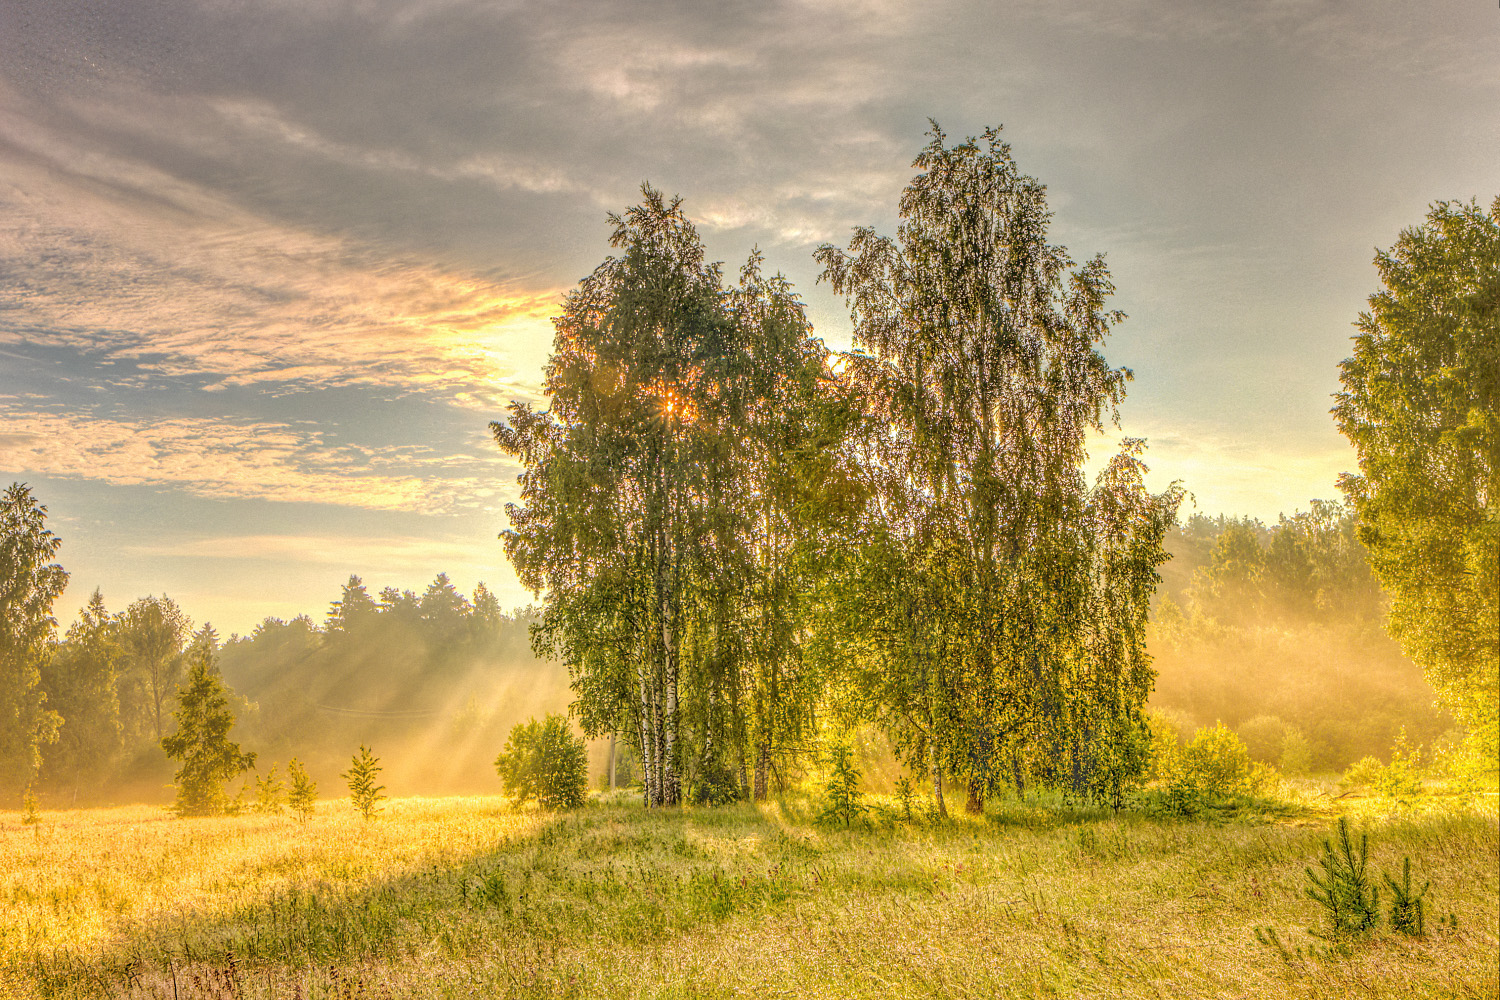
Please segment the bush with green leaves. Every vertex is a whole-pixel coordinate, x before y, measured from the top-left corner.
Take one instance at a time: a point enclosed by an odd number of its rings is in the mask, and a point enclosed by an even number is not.
[[[1251,770],[1249,753],[1245,745],[1233,731],[1219,723],[1214,727],[1200,729],[1184,749],[1182,756],[1183,775],[1190,787],[1211,798],[1221,798],[1247,790]]]
[[[557,810],[581,807],[586,800],[587,776],[587,755],[583,737],[575,735],[566,717],[553,713],[540,720],[534,718],[513,728],[506,745],[495,761],[496,770],[507,793],[515,798],[517,806],[533,799],[544,809]]]
[[[317,799],[316,784],[311,780],[303,766],[297,758],[292,758],[287,765],[287,770],[290,786],[288,793],[288,805],[296,815],[299,821],[305,823],[312,813]]]
[[[378,758],[374,757],[369,748],[362,744],[353,759],[349,770],[340,774],[347,780],[353,804],[367,822],[379,809],[378,803],[386,797],[383,793],[386,786],[376,784],[376,778],[381,769]]]
[[[1312,771],[1314,758],[1312,743],[1301,729],[1294,726],[1288,728],[1284,734],[1281,745],[1279,761],[1280,770],[1287,775],[1295,776],[1306,775]]]

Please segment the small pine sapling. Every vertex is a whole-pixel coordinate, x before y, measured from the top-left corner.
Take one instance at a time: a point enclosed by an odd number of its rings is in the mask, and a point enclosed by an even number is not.
[[[283,785],[277,774],[277,767],[273,764],[265,776],[256,780],[256,795],[255,812],[265,815],[278,814],[284,802]]]
[[[300,822],[304,823],[311,817],[317,798],[316,784],[312,781],[298,759],[294,758],[289,761],[287,768],[288,777],[291,783],[288,795],[288,804]]]
[[[851,761],[851,750],[845,745],[835,745],[831,752],[833,767],[825,790],[829,802],[819,815],[819,821],[842,823],[847,828],[869,808],[861,803],[858,787],[860,774]]]
[[[1326,940],[1366,933],[1379,924],[1378,889],[1367,874],[1368,835],[1362,834],[1357,852],[1350,837],[1347,818],[1341,817],[1338,826],[1338,852],[1329,840],[1324,842],[1324,854],[1319,863],[1324,872],[1321,878],[1309,867],[1304,870],[1312,885],[1305,890],[1308,897],[1322,905],[1328,916],[1331,929],[1326,935],[1314,930],[1309,932]]]
[[[39,829],[40,817],[37,800],[32,789],[28,786],[23,799],[23,808],[22,823]]]
[[[1392,894],[1389,912],[1389,918],[1392,929],[1411,937],[1421,937],[1425,935],[1425,895],[1430,887],[1430,881],[1424,884],[1420,890],[1413,892],[1411,882],[1411,865],[1409,856],[1403,858],[1402,875],[1400,883],[1386,873],[1383,877]]]
[[[347,780],[353,804],[367,822],[379,809],[378,802],[387,797],[382,794],[386,786],[376,784],[376,778],[381,769],[378,758],[374,757],[369,748],[361,744],[358,754],[353,757],[350,769],[340,775]]]

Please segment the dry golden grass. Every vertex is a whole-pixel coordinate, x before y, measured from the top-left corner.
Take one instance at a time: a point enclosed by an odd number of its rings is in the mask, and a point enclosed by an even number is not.
[[[1393,870],[1407,853],[1431,888],[1434,910],[1457,916],[1457,931],[1436,928],[1416,941],[1382,931],[1341,955],[1286,957],[1255,941],[1256,926],[1272,926],[1295,948],[1320,944],[1304,930],[1321,916],[1304,894],[1305,875],[1333,821],[1326,811],[1303,808],[1208,822],[1172,822],[1038,804],[940,823],[880,818],[871,829],[831,830],[814,825],[809,800],[654,814],[620,796],[566,817],[513,810],[498,798],[398,799],[366,825],[345,802],[324,802],[306,827],[282,816],[182,820],[148,807],[45,813],[39,829],[22,828],[19,813],[0,816],[0,996],[195,997],[1033,997],[1496,997],[1500,834],[1493,804],[1439,807],[1396,818],[1347,800],[1371,837],[1373,867]]]

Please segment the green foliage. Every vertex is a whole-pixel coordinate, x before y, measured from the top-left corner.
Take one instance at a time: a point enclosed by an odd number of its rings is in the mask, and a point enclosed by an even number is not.
[[[912,783],[908,777],[904,775],[895,782],[895,791],[901,808],[902,818],[910,821],[913,817],[912,808],[915,796],[915,792]]]
[[[1475,203],[1437,202],[1421,225],[1403,231],[1394,246],[1374,259],[1383,284],[1359,318],[1354,354],[1342,363],[1336,418],[1358,453],[1360,475],[1345,475],[1340,483],[1361,517],[1360,537],[1369,549],[1375,573],[1391,596],[1390,631],[1473,731],[1487,730],[1500,711],[1500,526],[1495,504],[1500,494],[1500,201],[1498,197],[1487,213]]]
[[[23,825],[34,826],[40,823],[40,817],[37,800],[32,789],[28,788],[24,794],[22,804],[23,808],[22,821]]]
[[[284,786],[277,774],[274,763],[265,776],[256,779],[256,797],[254,809],[257,813],[266,815],[279,813],[286,801]]]
[[[1251,763],[1245,743],[1232,731],[1220,723],[1213,727],[1201,729],[1183,750],[1181,778],[1191,788],[1210,798],[1221,798],[1248,790]]]
[[[300,761],[294,757],[288,762],[287,771],[290,784],[287,799],[287,803],[300,822],[304,823],[312,816],[317,798],[316,785],[310,778]]]
[[[1310,931],[1316,936],[1333,939],[1362,934],[1374,929],[1379,923],[1379,891],[1367,871],[1368,837],[1362,832],[1357,851],[1350,836],[1347,818],[1339,817],[1337,850],[1331,841],[1324,841],[1324,854],[1318,861],[1323,873],[1321,877],[1309,867],[1305,868],[1306,877],[1313,884],[1305,889],[1306,896],[1323,906],[1328,922],[1328,932]]]
[[[190,652],[188,673],[185,683],[179,690],[179,706],[175,712],[176,732],[161,739],[161,746],[169,758],[181,761],[175,776],[176,798],[174,807],[179,816],[215,815],[224,812],[229,802],[224,790],[225,782],[253,767],[256,754],[241,752],[239,745],[228,738],[236,720],[229,706],[228,694],[216,669],[213,648],[205,644],[196,647]]]
[[[178,605],[168,597],[144,597],[130,604],[120,618],[120,634],[128,669],[129,690],[133,696],[123,708],[127,715],[126,723],[133,731],[147,733],[159,741],[164,733],[164,710],[185,665],[184,645],[191,632],[191,623]]]
[[[1366,756],[1352,764],[1346,769],[1340,779],[1340,783],[1344,788],[1373,787],[1380,780],[1384,770],[1384,766],[1380,760],[1372,756]]]
[[[102,784],[124,746],[118,687],[123,658],[119,624],[106,609],[101,592],[96,589],[46,666],[42,675],[49,705],[63,720],[56,744],[45,753],[43,774],[50,783]]]
[[[901,759],[934,775],[939,813],[943,775],[960,780],[971,812],[1007,777],[1069,788],[1072,793],[1119,802],[1135,778],[1134,725],[1152,683],[1144,636],[1147,608],[1165,552],[1161,543],[1183,495],[1176,486],[1155,497],[1144,490],[1140,442],[1128,441],[1090,489],[1082,473],[1088,435],[1122,399],[1127,372],[1109,367],[1098,348],[1121,314],[1106,307],[1114,286],[1101,256],[1074,269],[1065,249],[1048,243],[1045,188],[1019,171],[997,128],[950,148],[935,123],[900,203],[900,223],[895,240],[858,227],[847,251],[825,244],[816,252],[826,281],[852,306],[856,350],[844,357],[847,391],[866,409],[860,447],[871,498],[853,551],[828,589],[829,635],[840,637],[841,691],[856,715],[879,720]]]
[[[1401,879],[1399,883],[1388,874],[1382,875],[1391,893],[1389,917],[1391,929],[1408,936],[1420,937],[1425,935],[1425,896],[1430,886],[1430,881],[1423,884],[1421,889],[1413,891],[1411,880],[1411,863],[1409,856],[1403,858]]]
[[[1404,802],[1422,792],[1421,748],[1410,748],[1403,727],[1393,748],[1390,763],[1380,769],[1374,785],[1382,796]]]
[[[347,782],[352,802],[366,822],[379,811],[379,802],[387,797],[383,794],[386,787],[375,782],[382,768],[367,746],[361,744],[358,752],[353,758],[349,770],[341,773]]]
[[[1382,629],[1387,604],[1371,569],[1352,507],[1314,500],[1309,511],[1281,517],[1279,524],[1197,516],[1169,535],[1168,546],[1173,555],[1153,621],[1152,648],[1158,675],[1151,702],[1155,708],[1177,712],[1202,725],[1220,719],[1244,738],[1253,759],[1280,765],[1281,747],[1293,729],[1300,731],[1309,760],[1300,764],[1295,753],[1286,772],[1334,771],[1367,754],[1383,755],[1402,724],[1417,742],[1429,741],[1453,725],[1443,710],[1435,705],[1422,671]],[[1229,559],[1224,533],[1235,534],[1237,548],[1259,545],[1259,557],[1244,552]],[[1237,592],[1232,581],[1248,579],[1249,592]],[[1249,563],[1263,567],[1256,573],[1235,572]]]
[[[1288,727],[1283,736],[1279,761],[1280,770],[1286,774],[1294,776],[1304,775],[1312,771],[1313,765],[1313,751],[1311,743],[1301,729],[1296,727]]]
[[[829,404],[827,352],[813,337],[802,305],[784,278],[763,276],[755,253],[729,289],[680,205],[647,186],[641,204],[613,217],[612,255],[566,297],[547,371],[548,413],[513,403],[507,423],[491,425],[499,446],[522,461],[521,503],[511,507],[505,548],[524,584],[548,597],[535,649],[558,655],[573,675],[579,724],[589,735],[628,732],[642,753],[644,798],[651,806],[675,805],[689,780],[698,799],[723,801],[737,782],[721,780],[723,769],[742,774],[753,758],[756,794],[763,794],[766,775],[809,729],[814,679],[796,646],[801,602],[811,560],[809,524],[819,520],[840,477],[839,422]]]
[[[520,804],[534,798],[543,809],[554,810],[579,808],[586,800],[587,774],[587,755],[583,738],[574,734],[566,716],[550,714],[542,720],[533,719],[514,727],[503,751],[496,759],[495,768],[507,793]]]
[[[848,828],[868,811],[868,807],[860,801],[861,795],[858,788],[860,775],[852,760],[852,752],[846,744],[835,744],[830,750],[830,773],[824,790],[827,803],[817,816],[820,822],[836,823]]]
[[[46,706],[46,695],[41,686],[42,666],[47,662],[56,625],[51,606],[66,586],[68,573],[52,561],[61,546],[61,540],[45,527],[46,507],[38,503],[24,484],[14,483],[0,497],[0,795],[13,795],[30,786],[40,767],[42,747],[55,740],[61,718]]]

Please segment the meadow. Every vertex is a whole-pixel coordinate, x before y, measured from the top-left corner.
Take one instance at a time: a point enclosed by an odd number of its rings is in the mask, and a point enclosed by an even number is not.
[[[983,817],[903,817],[893,800],[871,795],[871,822],[846,830],[816,823],[817,798],[795,795],[758,805],[647,811],[628,793],[605,794],[575,813],[548,815],[493,797],[396,798],[365,823],[345,800],[323,801],[305,826],[284,815],[178,819],[157,806],[46,812],[29,828],[18,813],[0,813],[0,993],[18,1000],[46,997],[949,997],[1496,997],[1500,835],[1494,797],[1426,799],[1403,811],[1380,799],[1337,798],[1338,789],[1307,780],[1289,785],[1280,801],[1247,801],[1189,821],[1067,806],[1060,799],[994,803]],[[1340,954],[1306,932],[1323,918],[1303,888],[1339,812],[1369,834],[1372,868],[1395,871],[1409,854],[1416,874],[1431,881],[1428,934],[1410,939],[1384,928]],[[1274,927],[1287,950],[1257,941],[1257,927]]]

